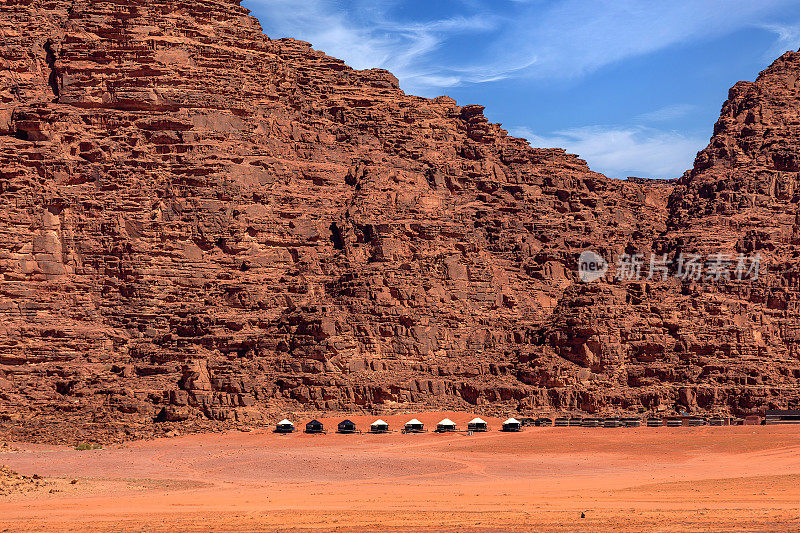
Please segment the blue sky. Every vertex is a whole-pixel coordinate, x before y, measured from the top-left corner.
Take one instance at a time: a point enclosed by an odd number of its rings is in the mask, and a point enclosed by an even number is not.
[[[447,94],[463,105],[477,103],[487,106],[486,115],[492,122],[501,122],[512,134],[527,138],[533,146],[564,148],[585,158],[592,169],[614,177],[677,177],[690,167],[697,151],[706,146],[729,87],[739,80],[751,80],[783,52],[800,48],[800,3],[796,0],[278,0],[245,0],[242,4],[252,10],[269,37],[296,37],[356,68],[383,67],[395,72],[406,92],[431,97]]]

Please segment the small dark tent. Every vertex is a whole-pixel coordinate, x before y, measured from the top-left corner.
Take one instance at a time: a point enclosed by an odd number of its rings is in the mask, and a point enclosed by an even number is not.
[[[420,433],[424,432],[424,427],[422,423],[417,419],[413,419],[405,424],[404,429],[404,433]]]
[[[517,420],[513,418],[510,418],[504,422],[502,427],[502,431],[507,432],[518,432],[522,430],[521,423]]]
[[[452,432],[456,432],[456,427],[455,423],[451,420],[447,418],[445,418],[437,424],[436,432],[439,433]]]
[[[294,424],[287,419],[284,419],[276,424],[275,433],[281,433],[285,434],[294,432],[295,428]]]
[[[320,434],[325,432],[323,424],[317,420],[312,420],[306,424],[305,433],[314,434]]]
[[[468,431],[484,432],[488,430],[488,426],[486,422],[481,419],[476,417],[468,423],[468,428],[467,426]]]
[[[374,421],[370,426],[370,433],[389,433],[389,426],[386,422],[381,419]]]
[[[357,432],[356,424],[349,419],[343,421],[338,424],[337,429],[337,433],[351,434]]]

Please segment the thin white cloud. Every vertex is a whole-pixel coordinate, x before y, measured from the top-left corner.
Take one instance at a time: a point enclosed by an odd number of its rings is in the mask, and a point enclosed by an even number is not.
[[[539,61],[527,72],[531,76],[545,78],[570,78],[582,76],[603,67],[628,58],[640,56],[680,44],[718,37],[752,25],[754,20],[780,13],[781,7],[791,5],[790,0],[733,1],[729,0],[671,0],[667,2],[660,0],[561,0],[544,6],[537,3],[520,8],[519,23],[510,24],[496,44],[496,50],[514,50],[506,60],[516,62],[522,57],[537,57]]]
[[[509,128],[511,134],[528,140],[532,146],[542,148],[560,147],[585,159],[592,169],[612,177],[621,178],[632,176],[654,178],[670,178],[679,177],[693,161],[697,152],[707,144],[707,140],[687,137],[676,132],[666,131],[643,127],[601,126],[586,126],[555,132],[548,135],[539,135],[525,127]]]
[[[476,68],[467,73],[444,67],[439,68],[430,62],[429,57],[449,39],[462,34],[474,35],[496,29],[496,18],[490,15],[468,15],[421,22],[397,22],[386,15],[393,1],[369,2],[358,0],[346,5],[330,0],[250,0],[248,4],[259,18],[266,32],[273,36],[289,36],[309,41],[318,50],[342,59],[355,68],[385,68],[391,71],[400,79],[407,90],[424,92],[431,87],[447,87],[457,85],[466,80],[478,82],[501,75],[490,66]]]
[[[698,109],[697,106],[689,104],[671,104],[649,112],[640,115],[635,118],[639,121],[646,122],[661,122],[679,119],[684,117]]]
[[[770,61],[788,51],[797,51],[800,47],[800,22],[793,25],[765,24],[760,26],[761,28],[771,32],[777,36],[777,40],[773,46],[765,53],[764,57],[766,61]]]
[[[434,20],[401,20],[396,9],[403,2],[392,0],[246,0],[245,5],[252,8],[270,36],[291,36],[310,41],[315,48],[342,59],[356,68],[382,67],[393,71],[407,90],[433,96],[439,88],[472,83],[484,83],[515,77],[550,79],[578,78],[611,64],[680,44],[714,38],[754,26],[773,32],[777,37],[775,48],[794,49],[800,46],[800,26],[769,24],[771,17],[777,17],[796,0],[669,0],[559,0],[548,2],[537,0],[515,0],[511,3],[492,0],[462,0],[459,8],[448,17]],[[463,54],[464,36],[473,39],[469,54]]]

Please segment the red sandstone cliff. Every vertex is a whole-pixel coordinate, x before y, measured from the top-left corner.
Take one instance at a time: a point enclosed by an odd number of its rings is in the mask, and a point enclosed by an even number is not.
[[[199,427],[258,421],[287,410],[462,408],[531,412],[536,409],[749,411],[796,401],[800,369],[785,327],[798,317],[793,307],[774,308],[774,298],[790,298],[797,286],[749,286],[734,293],[717,285],[686,287],[676,282],[576,284],[577,255],[587,247],[610,257],[626,251],[675,250],[696,237],[753,241],[749,233],[759,226],[747,196],[723,204],[748,220],[738,227],[706,220],[724,198],[752,185],[774,215],[765,231],[783,244],[782,258],[797,243],[778,239],[796,204],[787,190],[797,151],[791,115],[797,108],[794,55],[784,56],[749,89],[737,84],[710,146],[678,186],[615,181],[590,171],[583,161],[560,150],[533,149],[485,119],[482,106],[461,107],[447,97],[430,100],[403,94],[391,73],[380,70],[357,71],[297,40],[270,40],[237,1],[0,1],[0,309],[0,426],[2,433],[65,439],[88,430],[110,439],[159,431],[159,420]],[[709,197],[705,183],[730,191]],[[747,144],[753,130],[759,131],[759,148]],[[762,164],[784,178],[767,179]],[[732,158],[734,144],[747,158]]]

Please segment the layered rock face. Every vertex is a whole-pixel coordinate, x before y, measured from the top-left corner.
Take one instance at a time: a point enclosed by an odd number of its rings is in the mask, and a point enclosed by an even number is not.
[[[698,154],[694,167],[680,179],[670,207],[670,228],[684,229],[691,227],[714,227],[715,231],[703,238],[693,234],[695,244],[704,248],[734,248],[744,251],[776,247],[780,241],[791,241],[797,208],[797,174],[800,170],[800,151],[797,144],[800,137],[799,108],[800,87],[796,80],[800,71],[800,52],[787,52],[762,73],[755,82],[740,82],[731,88],[709,146]],[[730,234],[718,235],[717,227],[730,227]],[[771,236],[776,242],[770,246],[766,242]]]
[[[750,238],[766,209],[783,210],[769,222],[783,224],[796,204],[788,188],[796,149],[792,143],[794,56],[785,56],[749,89],[733,93],[709,148],[674,190],[671,183],[621,182],[590,171],[583,161],[560,150],[533,149],[485,119],[482,106],[459,106],[447,96],[431,100],[405,95],[392,74],[381,70],[357,71],[297,40],[270,40],[238,1],[0,1],[0,309],[0,427],[4,434],[65,440],[91,433],[108,440],[146,435],[176,424],[201,429],[263,421],[286,411],[462,408],[529,413],[541,409],[610,411],[650,409],[745,412],[795,402],[800,371],[788,337],[774,323],[773,288],[751,284],[735,294],[721,285],[682,286],[676,282],[576,284],[577,257],[585,248],[612,256],[708,245],[703,228],[713,216],[715,238],[764,244],[766,237]],[[775,176],[756,203],[746,205],[742,182],[760,191]],[[726,225],[721,212],[734,207],[747,224]],[[761,146],[752,145],[749,131],[758,131]],[[781,324],[798,316],[787,306]],[[763,231],[779,242],[776,226]]]
[[[800,350],[800,307],[798,303],[798,179],[800,148],[800,91],[796,81],[800,72],[800,52],[788,52],[762,73],[755,82],[738,82],[730,91],[708,147],[698,154],[694,167],[678,180],[668,199],[666,230],[654,239],[636,239],[626,253],[639,254],[647,265],[652,253],[657,260],[666,257],[670,277],[669,281],[627,282],[570,287],[560,302],[562,309],[551,316],[549,335],[569,340],[569,352],[586,362],[597,360],[597,353],[619,353],[618,380],[611,388],[626,394],[625,385],[654,395],[638,397],[648,408],[668,407],[696,411],[726,409],[741,414],[782,406],[800,407]],[[704,268],[702,279],[674,279],[681,264],[694,255]],[[736,272],[741,258],[747,272],[759,258],[760,272],[757,281],[751,273],[740,279]],[[727,264],[722,275],[711,274],[716,260]],[[588,397],[593,410],[596,397]]]
[[[623,299],[614,300],[626,314],[603,316],[596,330],[615,332],[626,319],[635,323],[633,336],[626,341],[629,360],[649,361],[645,368],[628,368],[628,385],[635,386],[684,382],[688,386],[676,387],[678,406],[689,409],[714,409],[724,405],[739,413],[782,405],[798,406],[800,319],[798,300],[798,176],[800,99],[796,80],[800,69],[800,52],[788,52],[763,72],[755,82],[738,82],[730,91],[709,146],[698,154],[694,167],[678,180],[668,202],[667,230],[651,243],[639,241],[632,248],[644,255],[666,256],[674,274],[681,257],[700,257],[708,268],[716,258],[729,262],[728,273],[719,278],[642,284],[628,283]],[[741,257],[747,269],[760,257],[761,270],[758,281],[733,275]],[[615,340],[600,347],[614,349],[619,343]]]
[[[759,75],[755,82],[740,82],[731,88],[709,146],[698,154],[693,168],[680,179],[669,200],[668,230],[656,245],[672,255],[695,253],[708,257],[717,254],[729,257],[760,256],[763,267],[758,283],[743,283],[737,280],[722,280],[709,286],[692,288],[693,305],[710,305],[719,310],[714,329],[705,329],[704,336],[716,339],[714,361],[727,380],[763,386],[767,392],[760,392],[758,388],[736,389],[727,395],[747,398],[742,405],[786,403],[798,408],[800,309],[798,305],[798,256],[800,252],[800,214],[798,210],[800,166],[800,52],[787,52]]]

